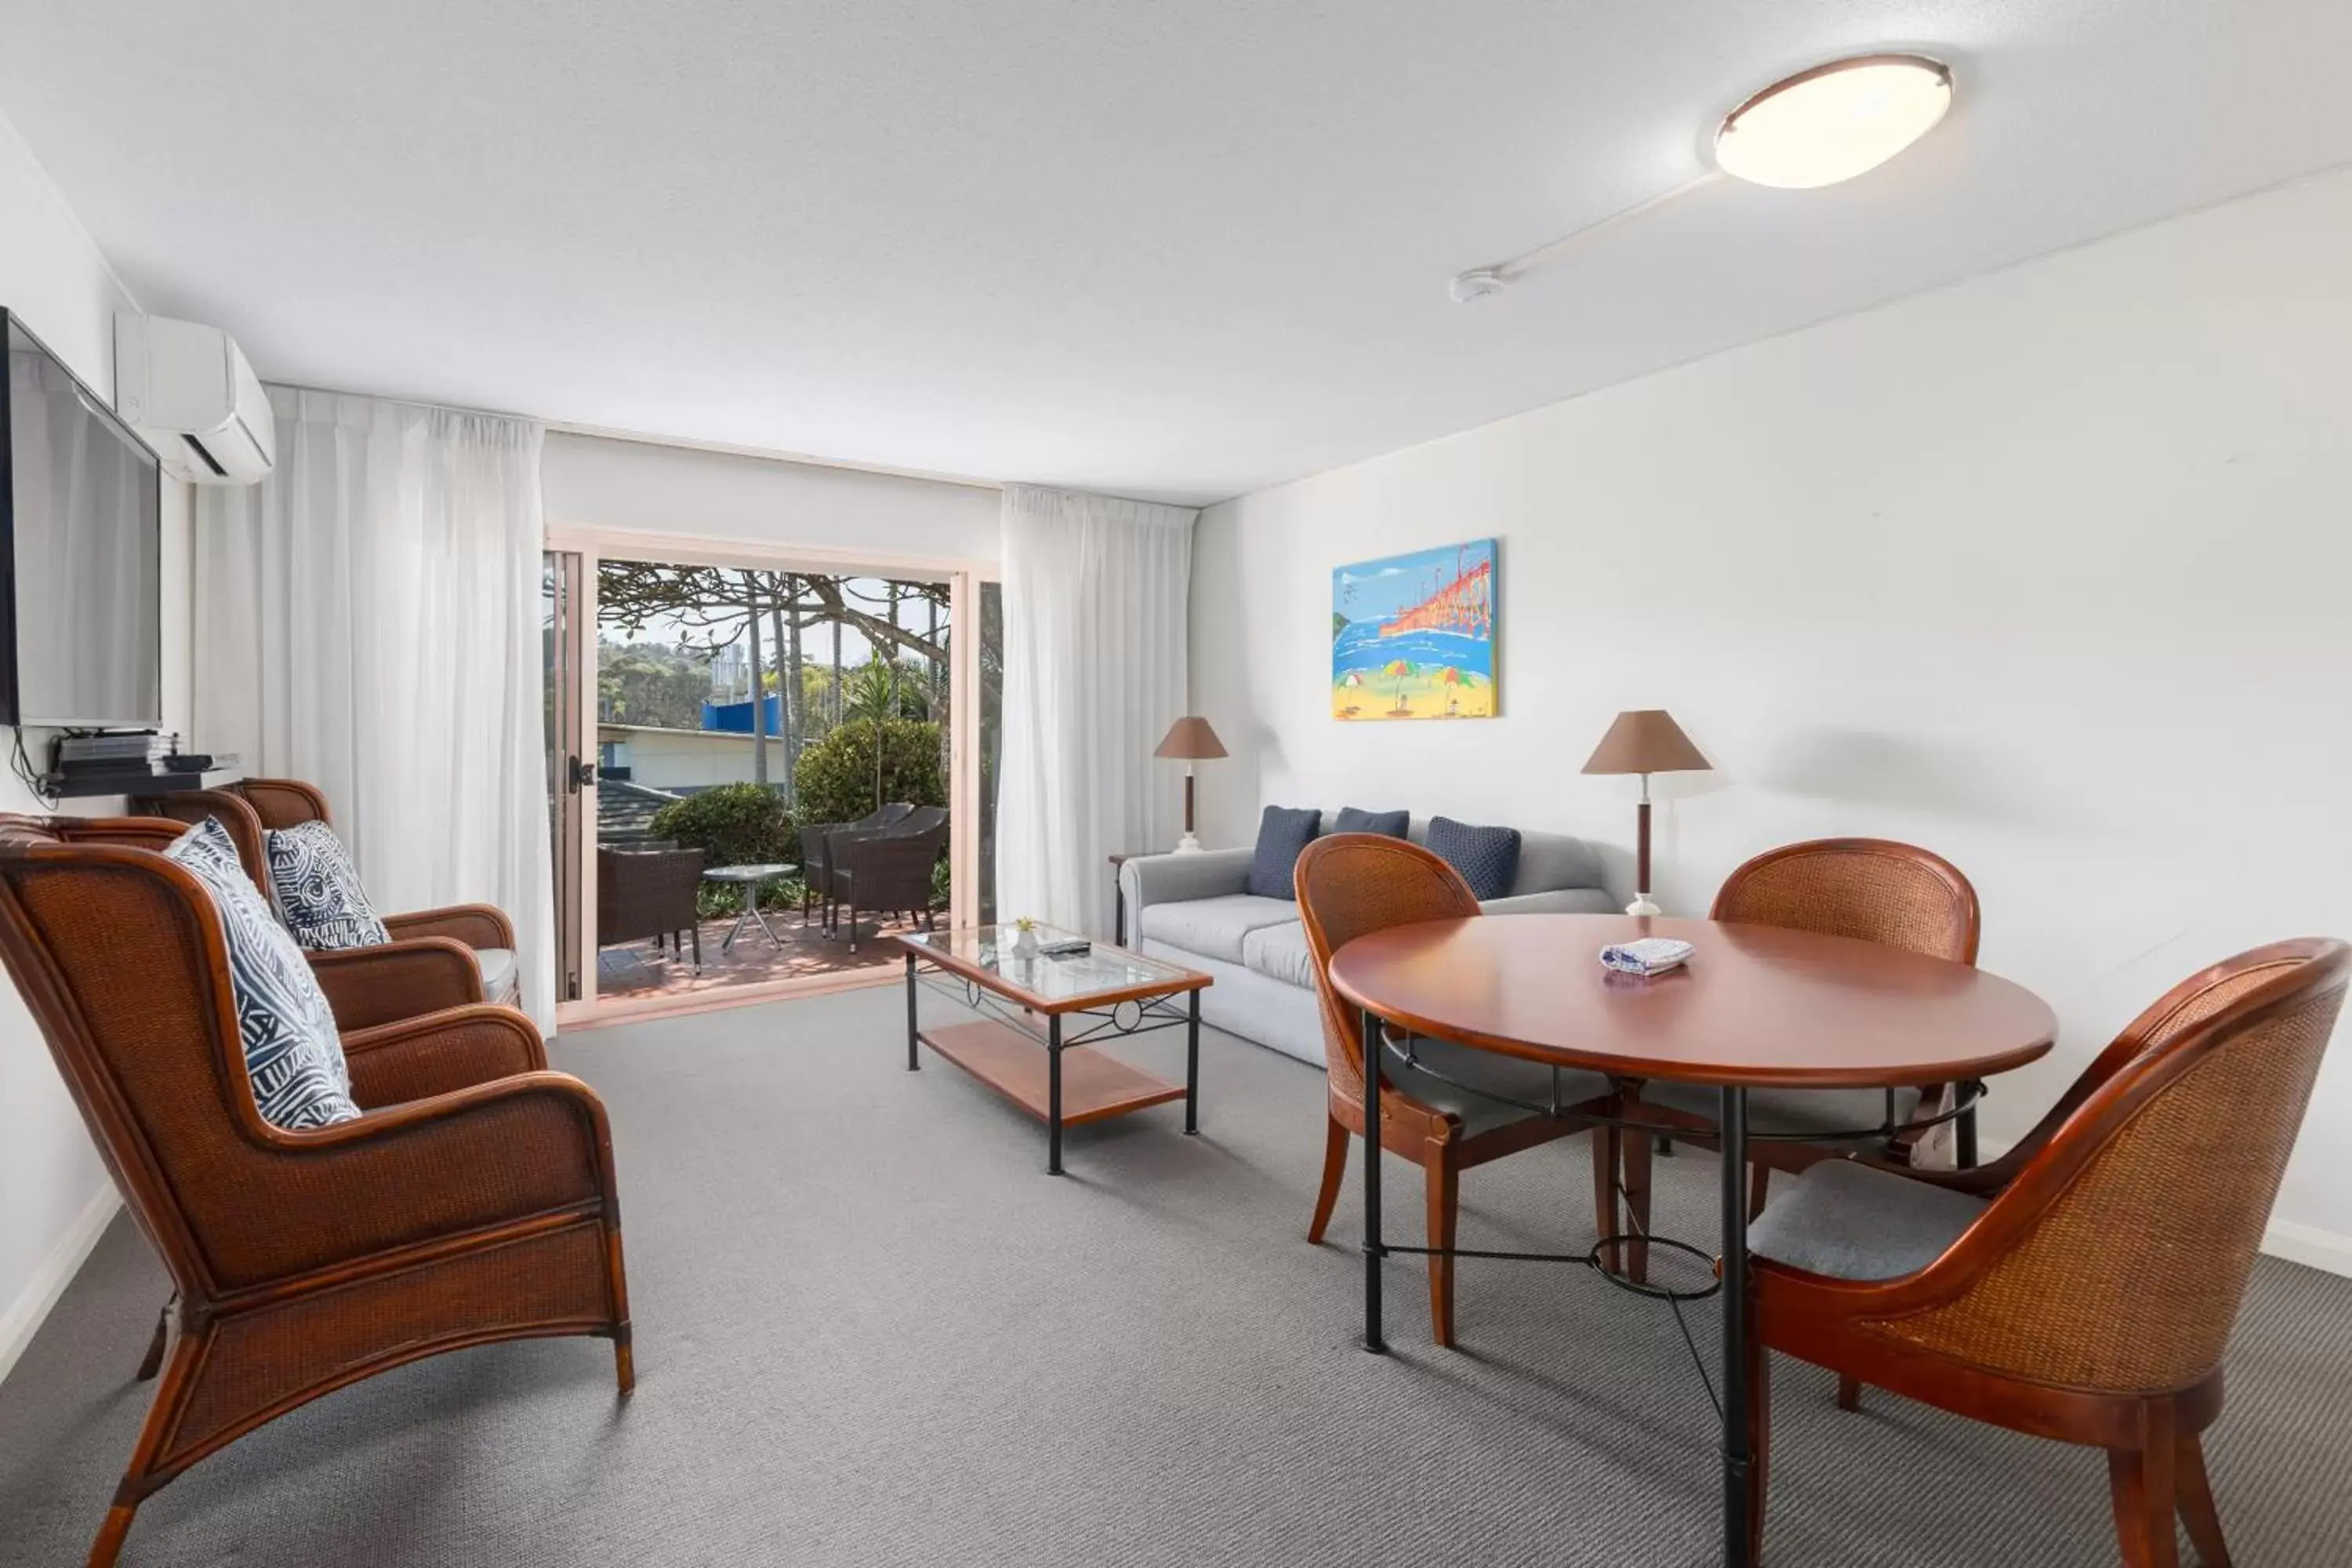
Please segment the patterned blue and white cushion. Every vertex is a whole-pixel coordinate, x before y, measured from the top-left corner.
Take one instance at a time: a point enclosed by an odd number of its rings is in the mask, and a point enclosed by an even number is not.
[[[302,949],[340,950],[384,944],[392,938],[374,910],[350,855],[328,824],[316,820],[267,834],[267,858],[277,913]]]
[[[217,821],[209,818],[193,826],[165,854],[197,877],[209,894],[223,928],[245,1062],[262,1118],[285,1131],[304,1131],[353,1119],[362,1114],[351,1096],[348,1067],[330,1005],[302,953],[251,882],[226,832]]]

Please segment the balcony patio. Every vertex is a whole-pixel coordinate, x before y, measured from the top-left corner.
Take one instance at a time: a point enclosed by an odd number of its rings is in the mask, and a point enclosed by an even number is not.
[[[598,955],[596,985],[600,997],[615,1001],[685,995],[736,987],[828,975],[898,963],[898,951],[876,937],[920,927],[896,917],[862,917],[856,952],[851,952],[845,931],[827,933],[816,910],[804,924],[798,905],[763,910],[777,942],[772,942],[755,922],[746,921],[730,947],[724,945],[737,921],[730,914],[700,922],[701,964],[695,965],[690,938],[684,958],[673,957],[667,942],[636,942],[605,947]]]

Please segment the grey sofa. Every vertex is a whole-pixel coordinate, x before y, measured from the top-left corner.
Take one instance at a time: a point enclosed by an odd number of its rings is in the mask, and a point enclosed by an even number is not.
[[[1119,869],[1129,944],[1144,953],[1209,973],[1216,983],[1202,993],[1202,1018],[1213,1026],[1320,1067],[1325,1059],[1310,957],[1296,902],[1252,895],[1245,890],[1254,848],[1246,847],[1129,858]],[[1604,889],[1598,857],[1582,840],[1561,835],[1523,831],[1517,871],[1509,895],[1483,903],[1486,913],[1615,912],[1622,903]],[[1425,819],[1414,817],[1407,836],[1417,844],[1425,838]],[[1332,813],[1324,814],[1323,831],[1331,831]]]

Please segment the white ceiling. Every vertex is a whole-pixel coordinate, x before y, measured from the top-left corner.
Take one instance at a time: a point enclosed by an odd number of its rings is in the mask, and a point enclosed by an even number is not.
[[[550,419],[980,478],[1019,478],[1161,499],[1216,499],[1389,449],[2351,160],[2340,77],[2352,51],[2352,5],[2335,0],[412,0],[376,5],[308,0],[0,0],[0,101],[143,304],[229,327],[267,377],[528,412]],[[1717,182],[1607,233],[1497,299],[1466,309],[1446,299],[1452,273],[1507,258],[1693,176],[1718,116],[1755,87],[1824,58],[1885,44],[1925,47],[1956,67],[1955,112],[1915,151],[1846,187],[1788,194]]]

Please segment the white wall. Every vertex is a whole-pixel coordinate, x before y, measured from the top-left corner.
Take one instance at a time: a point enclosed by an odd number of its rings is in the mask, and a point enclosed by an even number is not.
[[[2207,962],[2284,935],[2352,935],[2352,172],[2338,172],[1213,508],[1198,528],[1192,605],[1192,698],[1235,753],[1202,770],[1212,841],[1248,842],[1261,804],[1403,806],[1603,839],[1619,888],[1630,880],[1633,783],[1577,773],[1616,710],[1668,707],[1721,771],[1662,780],[1659,898],[1672,913],[1702,913],[1722,876],[1754,851],[1806,837],[1864,833],[1918,841],[1955,859],[1977,884],[1987,921],[1982,963],[2048,996],[2062,1016],[2061,1047],[2045,1065],[1999,1083],[1986,1110],[1988,1138],[2014,1137],[2136,1010]],[[1502,537],[1501,719],[1486,723],[1345,724],[1328,717],[1329,571],[1341,563],[1489,533]],[[2352,1264],[2352,1031],[2339,1032],[2279,1205],[2274,1248]]]
[[[542,471],[545,512],[551,526],[725,540],[834,552],[873,552],[877,563],[894,559],[993,563],[999,556],[999,491],[989,488],[598,437],[550,433],[545,443]]]
[[[5,1374],[114,1210],[113,1191],[37,1027],[12,986],[0,988],[0,1376]],[[88,236],[5,118],[0,118],[0,303],[17,315],[95,391],[110,398],[112,388],[112,313],[132,306]],[[167,479],[163,488],[163,688],[167,727],[184,729],[190,710],[188,487]],[[0,772],[0,811],[45,811],[9,773]],[[47,731],[28,732],[26,745],[37,762],[45,757]],[[84,813],[121,809],[121,801],[68,802]]]
[[[630,782],[656,789],[668,790],[753,781],[753,750],[748,733],[677,731],[635,727],[600,726],[599,742],[620,741],[625,747],[624,764],[630,769]],[[766,741],[767,777],[781,781],[785,775],[785,749],[782,737],[772,737]]]

